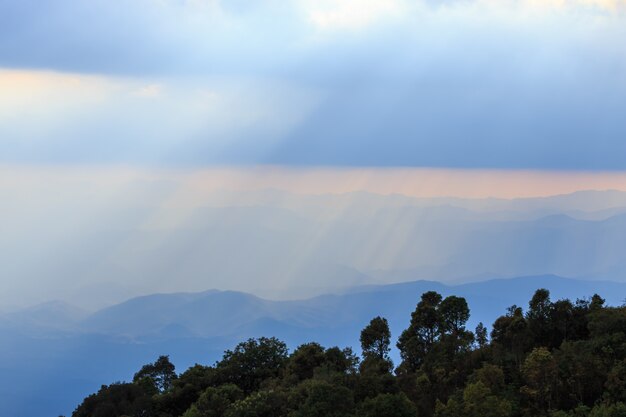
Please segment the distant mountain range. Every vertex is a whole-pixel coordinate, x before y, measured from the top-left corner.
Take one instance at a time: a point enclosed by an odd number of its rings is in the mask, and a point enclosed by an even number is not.
[[[472,310],[472,325],[482,322],[488,325],[510,305],[515,304],[524,306],[537,288],[544,287],[551,289],[554,299],[590,296],[597,292],[605,295],[610,303],[619,305],[626,296],[626,284],[608,281],[583,281],[563,278],[551,275],[512,278],[457,285],[447,285],[432,281],[419,281],[390,285],[362,286],[341,294],[325,295],[303,300],[287,301],[270,301],[242,292],[212,290],[200,293],[157,294],[135,298],[114,306],[100,310],[81,321],[77,328],[84,332],[127,338],[133,341],[146,341],[180,337],[225,338],[236,340],[252,336],[273,335],[283,338],[292,345],[302,343],[310,338],[328,343],[349,344],[354,342],[356,333],[374,316],[382,315],[388,318],[396,335],[405,327],[416,304],[423,291],[434,290],[445,296],[454,294],[466,298]]]
[[[275,190],[251,192],[215,192],[188,208],[164,207],[157,201],[146,200],[141,206],[84,220],[79,228],[63,216],[51,218],[50,212],[42,212],[37,221],[26,219],[4,230],[0,237],[0,264],[5,265],[5,276],[20,277],[0,292],[3,308],[19,301],[10,294],[25,294],[33,300],[63,299],[86,309],[98,308],[139,295],[157,292],[198,291],[214,287],[252,292],[264,297],[288,299],[308,297],[366,284],[422,279],[457,282],[496,277],[511,277],[546,274],[588,279],[622,280],[626,275],[626,191],[585,191],[552,197],[513,199],[414,198],[401,195],[380,195],[363,192],[341,194],[301,195]],[[110,228],[111,215],[116,226]]]
[[[327,345],[351,346],[357,350],[360,330],[375,316],[381,315],[389,319],[394,339],[408,325],[410,315],[423,292],[433,289],[445,296],[454,294],[465,297],[470,305],[472,315],[469,325],[473,328],[480,320],[488,326],[513,303],[525,307],[536,288],[548,288],[554,299],[587,297],[597,293],[606,298],[609,304],[621,304],[626,296],[626,283],[567,279],[552,275],[507,278],[453,286],[431,281],[418,281],[389,285],[357,287],[340,294],[331,294],[295,301],[271,301],[241,292],[213,290],[199,293],[158,294],[135,298],[90,314],[60,303],[52,303],[0,316],[0,330],[4,336],[0,348],[0,398],[6,399],[0,405],[0,415],[19,417],[66,414],[88,393],[95,391],[102,384],[129,378],[143,364],[153,360],[159,354],[169,354],[180,370],[197,362],[209,364],[219,358],[223,350],[249,337],[276,336],[286,341],[291,348],[308,341],[315,340]]]

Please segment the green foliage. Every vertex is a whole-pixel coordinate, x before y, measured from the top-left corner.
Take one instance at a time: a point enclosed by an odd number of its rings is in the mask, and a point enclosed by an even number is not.
[[[153,408],[152,396],[148,393],[140,386],[136,384],[122,383],[116,383],[108,386],[102,386],[98,393],[93,394],[86,398],[80,406],[73,412],[72,417],[117,417],[125,415],[132,416],[138,416],[151,415]]]
[[[284,415],[285,399],[281,393],[273,391],[260,391],[252,394],[241,400],[236,402],[228,409],[224,415],[226,417],[275,417]]]
[[[240,388],[235,385],[230,384],[226,384],[219,387],[210,387],[206,389],[198,399],[183,415],[183,417],[223,417],[232,404],[245,398],[244,392]]]
[[[161,356],[153,363],[145,365],[134,375],[133,382],[143,384],[147,386],[153,385],[158,392],[163,392],[169,389],[176,378],[175,367],[169,360],[169,356]]]
[[[479,348],[483,348],[487,345],[488,339],[487,332],[488,334],[487,329],[483,324],[482,322],[479,322],[475,330],[475,339],[477,343]]]
[[[608,373],[605,385],[606,389],[606,396],[611,400],[617,402],[622,402],[626,401],[626,360],[623,360],[616,363]]]
[[[302,344],[290,354],[285,344],[274,338],[250,339],[225,352],[223,359],[212,366],[194,365],[178,377],[167,356],[161,356],[153,363],[143,366],[135,375],[132,383],[115,383],[84,399],[71,417],[469,417],[626,417],[626,307],[608,307],[598,295],[585,300],[550,300],[549,291],[540,289],[532,296],[527,313],[515,305],[494,321],[489,341],[486,327],[480,323],[474,334],[464,327],[470,315],[465,299],[453,296],[444,298],[436,292],[424,293],[411,316],[410,324],[397,341],[402,360],[395,372],[389,357],[391,338],[388,321],[381,317],[374,318],[362,331],[360,337],[363,359],[361,364],[350,348],[325,348],[317,343]]]
[[[409,400],[405,394],[401,393],[395,394],[380,394],[374,398],[369,398],[363,401],[356,414],[357,417],[417,417],[417,411],[415,405]]]
[[[434,291],[430,291],[423,294],[421,299],[412,315],[409,328],[403,331],[397,344],[402,360],[400,367],[401,372],[414,372],[431,359],[434,363],[428,366],[435,366],[437,362],[446,361],[450,363],[454,361],[453,356],[468,350],[473,342],[474,334],[465,330],[465,324],[469,318],[469,308],[464,298],[450,296],[442,300],[442,296]]]
[[[281,372],[286,362],[288,355],[288,351],[285,343],[275,338],[250,339],[237,345],[234,350],[225,352],[223,359],[216,366],[221,383],[233,383],[248,393],[258,390],[262,382],[270,378],[277,377]]]
[[[416,371],[423,363],[427,355],[430,351],[440,335],[441,319],[438,309],[442,299],[441,295],[433,291],[430,291],[423,294],[420,301],[417,305],[416,309],[412,314],[409,328],[403,331],[398,341],[397,346],[403,361],[401,366],[405,371],[412,372]]]
[[[512,407],[509,401],[494,394],[490,388],[479,379],[477,382],[469,383],[464,389],[461,395],[451,398],[446,405],[440,402],[436,405],[436,417],[453,417],[457,416],[472,417],[507,417],[512,415]]]
[[[313,380],[306,385],[305,400],[299,408],[293,415],[295,417],[351,417],[354,407],[354,403],[352,391],[344,386],[332,384],[325,381]]]
[[[528,329],[537,346],[549,346],[551,337],[551,318],[554,306],[550,299],[550,294],[548,290],[544,289],[538,289],[535,293],[529,303],[529,308],[526,317],[528,325]]]
[[[362,330],[360,337],[361,347],[365,358],[372,356],[384,360],[389,360],[390,342],[391,334],[387,320],[385,318],[377,317],[370,321],[369,325]]]
[[[589,417],[626,417],[626,405],[620,402],[615,404],[601,404],[594,407],[589,414]]]
[[[351,374],[356,372],[356,365],[358,360],[350,348],[342,349],[335,347],[325,349],[320,345],[316,343],[308,343],[298,347],[290,357],[285,369],[284,379],[292,384],[313,378],[316,373],[331,373]]]
[[[443,333],[457,334],[465,329],[465,324],[469,318],[470,314],[469,308],[465,299],[460,297],[450,296],[444,299],[441,303],[438,310],[440,317],[440,327]]]
[[[352,348],[348,347],[343,349],[337,347],[333,347],[326,350],[325,355],[325,361],[324,366],[331,371],[342,373],[354,374],[360,359],[353,353]]]
[[[467,417],[506,417],[511,415],[511,404],[506,400],[493,395],[491,391],[481,380],[477,382],[468,384],[463,393],[464,410]]]
[[[556,361],[550,351],[547,348],[541,347],[533,350],[527,357],[522,367],[522,374],[526,383],[521,389],[522,394],[526,395],[533,406],[545,411],[551,408],[552,395],[556,387],[558,374]]]
[[[505,376],[502,368],[494,364],[484,363],[482,367],[476,370],[470,377],[469,381],[475,383],[480,382],[493,393],[499,393],[503,391],[505,387]]]
[[[312,378],[314,374],[315,369],[321,366],[326,360],[324,349],[322,346],[317,343],[309,343],[300,346],[294,351],[287,366],[287,373],[295,377],[295,382],[297,382]]]
[[[190,368],[174,380],[171,388],[167,392],[155,397],[155,404],[160,413],[173,416],[178,416],[182,414],[195,402],[196,402],[204,390],[211,386],[215,385],[216,377],[216,371],[213,367],[208,367],[197,364]]]
[[[601,359],[594,351],[592,344],[583,340],[572,342],[564,342],[559,349],[552,351],[558,364],[559,373],[557,398],[559,399],[559,406],[565,408],[575,407],[580,404],[592,405],[596,399],[601,398],[605,389],[606,374],[605,365]]]

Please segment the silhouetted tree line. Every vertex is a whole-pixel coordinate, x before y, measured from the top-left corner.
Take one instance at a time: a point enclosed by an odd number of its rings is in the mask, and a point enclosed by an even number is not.
[[[166,355],[136,373],[131,383],[115,383],[86,398],[74,412],[72,417],[118,417],[122,416],[191,417],[496,417],[523,416],[578,417],[626,417],[626,307],[607,307],[600,295],[574,302],[567,300],[551,301],[548,290],[540,289],[533,296],[525,313],[521,307],[513,306],[494,322],[490,337],[482,323],[472,332],[465,327],[470,314],[465,298],[451,296],[444,299],[436,292],[424,292],[411,317],[410,325],[396,341],[402,361],[396,368],[389,357],[391,336],[387,320],[376,316],[360,334],[362,357],[358,358],[350,348],[325,348],[316,343],[306,343],[290,354],[284,343],[274,338],[250,339],[225,352],[223,359],[212,366],[196,365],[178,376]]]

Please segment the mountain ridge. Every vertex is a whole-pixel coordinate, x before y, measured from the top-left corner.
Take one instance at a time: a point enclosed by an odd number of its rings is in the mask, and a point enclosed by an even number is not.
[[[179,370],[199,362],[209,364],[220,358],[223,351],[250,337],[275,336],[286,341],[292,351],[300,344],[315,341],[327,346],[351,346],[358,352],[360,331],[373,317],[382,316],[389,320],[393,341],[408,326],[411,314],[424,291],[437,290],[444,296],[453,295],[466,297],[471,313],[468,328],[472,329],[480,321],[488,327],[511,305],[516,304],[524,308],[537,287],[550,289],[553,299],[587,297],[599,292],[612,306],[621,304],[626,293],[626,283],[611,281],[585,281],[551,275],[539,275],[452,285],[423,280],[354,289],[341,294],[327,294],[302,300],[278,301],[267,300],[242,292],[211,290],[195,293],[156,294],[133,298],[99,311],[82,321],[74,331],[6,328],[4,320],[0,320],[0,328],[7,337],[6,343],[0,345],[0,365],[5,377],[0,382],[0,398],[11,398],[0,406],[0,414],[21,417],[67,413],[85,396],[96,391],[104,383],[129,379],[144,364],[152,361],[160,355],[169,355]],[[37,390],[31,384],[18,381],[37,381]],[[42,400],[33,405],[33,395]],[[398,352],[394,349],[391,356],[397,360]]]

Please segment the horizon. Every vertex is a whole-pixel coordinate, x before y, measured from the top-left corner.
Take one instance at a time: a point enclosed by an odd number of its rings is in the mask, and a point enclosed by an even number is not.
[[[292,298],[278,299],[267,298],[250,292],[227,289],[213,288],[198,291],[166,292],[161,292],[142,294],[91,310],[82,308],[63,300],[52,300],[8,310],[0,311],[0,313],[11,314],[23,312],[39,307],[46,307],[52,305],[60,305],[75,308],[88,315],[138,299],[143,299],[155,296],[198,295],[208,295],[218,293],[235,293],[249,295],[265,301],[276,302],[291,302],[306,301],[320,297],[333,296],[342,296],[348,294],[361,292],[368,290],[391,288],[411,284],[423,283],[428,284],[437,284],[450,288],[475,284],[486,284],[498,281],[520,281],[532,279],[556,279],[560,281],[571,281],[585,283],[599,283],[624,284],[626,289],[626,282],[606,279],[592,280],[581,278],[572,278],[551,274],[543,275],[500,277],[485,277],[474,280],[445,282],[420,278],[408,281],[403,281],[374,284],[365,284],[352,287],[339,288],[323,293],[302,298],[296,297]]]
[[[5,300],[12,299],[4,308],[15,309],[57,300],[84,308],[92,304],[101,307],[140,295],[176,292],[182,283],[163,287],[167,275],[152,285],[148,280],[139,285],[132,283],[133,275],[142,275],[151,270],[152,255],[134,267],[136,272],[124,275],[124,280],[112,280],[112,267],[119,268],[120,262],[133,262],[119,251],[156,250],[141,234],[160,233],[164,244],[181,231],[204,226],[199,214],[206,210],[238,209],[228,215],[230,222],[256,222],[261,227],[293,227],[282,213],[287,213],[300,223],[294,230],[308,230],[307,221],[322,223],[325,228],[346,227],[352,214],[362,212],[364,222],[402,222],[407,210],[415,210],[415,218],[408,221],[426,225],[443,221],[472,222],[471,218],[463,220],[460,212],[446,214],[446,210],[455,208],[485,222],[515,221],[538,222],[551,219],[556,215],[593,224],[626,214],[626,190],[590,190],[577,183],[581,189],[569,193],[528,197],[453,197],[376,193],[376,189],[363,190],[360,182],[350,190],[317,194],[282,187],[264,188],[268,180],[260,180],[261,185],[250,186],[249,176],[259,177],[259,170],[230,173],[240,181],[243,176],[245,189],[239,188],[236,180],[231,188],[220,187],[230,181],[216,182],[217,187],[202,180],[213,171],[176,171],[176,175],[156,175],[142,171],[134,176],[111,176],[99,170],[93,178],[82,174],[77,182],[73,168],[63,168],[60,175],[56,176],[35,171],[35,175],[20,177],[31,190],[46,189],[52,182],[57,188],[43,199],[19,191],[23,186],[11,189],[11,181],[3,180],[0,190],[14,206],[5,205],[5,212],[16,222],[5,229],[4,241],[7,245],[17,232],[22,240],[37,234],[43,248],[59,236],[69,239],[70,248],[85,239],[93,240],[106,229],[111,213],[125,213],[116,227],[127,242],[122,247],[110,246],[109,252],[94,253],[89,246],[102,247],[97,240],[84,247],[86,257],[114,256],[119,259],[87,272],[64,273],[56,278],[44,269],[34,269],[30,262],[20,264],[9,260],[11,249],[4,255],[7,263],[34,283],[45,273],[54,278],[41,294],[24,297],[33,287],[25,280],[21,291],[13,284],[5,288]],[[253,268],[260,266],[265,289],[250,281],[241,281],[242,274],[224,264],[224,273],[213,274],[210,282],[203,279],[203,268],[215,268],[203,260],[186,273],[186,283],[179,290],[195,292],[212,288],[248,292],[267,299],[304,298],[361,285],[371,285],[425,279],[446,283],[469,282],[491,277],[512,277],[523,275],[514,270],[477,270],[445,273],[445,263],[429,271],[429,265],[409,263],[393,265],[394,261],[378,264],[351,258],[326,261],[313,254],[299,261],[280,283],[268,286],[269,271],[262,266],[262,259],[247,262]],[[307,282],[298,277],[308,276],[318,268],[335,268],[333,264],[350,271],[348,280],[342,280],[340,270],[332,272],[332,281]],[[272,239],[271,230],[248,231],[232,223],[217,235],[226,238],[231,231],[255,239],[265,234]],[[47,218],[51,210],[72,213],[70,222],[59,218],[56,225],[36,226]],[[324,178],[335,171],[308,171],[304,174],[316,190],[327,182],[317,180],[316,176]],[[561,270],[536,270],[533,274],[550,273],[575,279],[581,276]],[[623,280],[618,274],[596,276],[587,272],[582,276],[615,281]],[[73,255],[54,262],[63,268],[73,268]],[[77,221],[85,225],[73,236],[67,234],[67,227],[76,228]],[[290,245],[293,239],[286,236],[274,243]],[[300,178],[293,177],[282,185],[301,184]],[[105,223],[89,226],[97,218],[103,218]],[[392,175],[407,178],[406,169]],[[82,283],[78,285],[73,275],[81,274]],[[357,209],[364,203],[372,213]],[[81,202],[86,196],[92,200],[87,206]],[[136,217],[141,212],[151,214],[146,218]],[[419,169],[416,176],[422,180],[424,171]],[[272,169],[267,177],[273,179],[276,172]],[[21,213],[24,206],[33,206],[27,212]],[[462,176],[473,178],[471,174],[456,172]],[[388,217],[374,217],[378,211]],[[344,171],[350,179],[356,175]],[[251,250],[260,250],[261,246],[252,246]],[[387,170],[383,183],[390,178]],[[391,243],[395,237],[384,238]],[[588,192],[595,196],[591,201]]]
[[[384,184],[391,178],[431,178],[431,170],[385,170],[381,179],[375,179],[378,170],[369,171],[365,181],[354,181],[354,177],[363,178],[362,171],[343,170],[347,180],[330,185],[336,189],[317,194],[328,183],[325,178],[336,177],[336,170],[298,170],[301,175],[283,175],[286,169],[281,168],[278,183],[267,184],[276,178],[276,168],[270,168],[266,178],[262,176],[265,168],[219,171],[220,179],[206,182],[217,171],[168,171],[164,174],[142,171],[97,170],[89,175],[75,176],[76,168],[66,167],[54,172],[26,169],[27,175],[16,177],[31,190],[43,190],[42,194],[23,194],[24,185],[17,185],[9,176],[0,181],[0,193],[9,204],[4,206],[5,214],[13,218],[14,224],[5,229],[5,243],[18,233],[22,240],[32,236],[69,236],[62,228],[81,222],[85,225],[65,246],[70,249],[83,239],[96,239],[91,245],[99,245],[97,234],[106,230],[108,224],[120,229],[121,236],[157,232],[176,237],[177,231],[196,227],[204,221],[197,217],[201,211],[234,208],[249,211],[230,215],[243,220],[258,211],[259,222],[278,225],[285,221],[279,211],[262,214],[263,210],[284,210],[291,215],[323,223],[331,227],[342,226],[345,213],[364,213],[364,221],[397,222],[402,210],[427,210],[414,221],[425,222],[437,213],[456,222],[454,213],[444,214],[445,208],[454,208],[483,217],[483,221],[508,221],[523,220],[532,223],[561,214],[575,221],[603,221],[626,213],[626,190],[611,189],[603,190],[585,188],[588,183],[578,181],[571,192],[533,196],[469,197],[399,193],[379,194],[377,181]],[[361,277],[356,281],[313,283],[299,280],[297,268],[288,281],[263,289],[252,282],[238,281],[238,276],[225,269],[225,277],[213,276],[213,281],[204,282],[202,269],[191,270],[182,291],[195,292],[210,288],[248,292],[267,299],[284,299],[303,298],[363,285],[387,284],[422,279],[448,283],[481,280],[485,277],[515,277],[521,275],[514,271],[476,271],[441,275],[435,268],[432,273],[418,265],[398,267],[386,272],[389,267],[359,266],[353,260],[343,265]],[[69,293],[60,286],[64,282],[77,282],[71,273],[53,281],[57,295],[51,297],[50,287],[39,297],[17,301],[33,288],[27,284],[21,292],[12,285],[4,291],[12,301],[4,307],[14,309],[56,300],[83,307],[93,303],[100,307],[141,295],[161,292],[170,293],[178,291],[175,286],[161,287],[147,283],[133,285],[132,274],[117,282],[111,279],[111,264],[100,271],[81,273],[83,284],[69,284],[73,289]],[[454,175],[438,170],[453,187],[466,187],[476,179],[476,172],[455,171]],[[70,222],[58,217],[56,226],[40,227],[51,211],[73,213]],[[527,171],[506,173],[530,184],[547,180],[551,174],[537,173],[529,181]],[[152,245],[132,237],[127,250]],[[132,213],[116,226],[109,213]],[[100,294],[107,286],[113,294],[99,301],[88,294]],[[560,172],[552,183],[573,187],[569,182],[560,182],[569,175]],[[389,219],[372,217],[377,210],[391,210]],[[26,262],[21,266],[13,261],[15,271],[27,271],[33,267]],[[28,279],[35,283],[44,272],[35,269]],[[539,274],[546,272],[576,279],[577,275],[549,271],[535,271]],[[222,232],[223,237],[239,228],[234,223]],[[372,214],[367,214],[357,207],[363,204],[371,206]],[[105,222],[95,227],[87,224],[99,217]],[[618,281],[624,279],[614,275],[594,277]],[[606,180],[605,173],[591,178],[592,182]],[[319,262],[314,254],[300,262]],[[75,261],[67,257],[63,260],[70,269]],[[55,184],[55,192],[48,192],[50,183]],[[197,268],[208,268],[210,264],[200,263]],[[147,218],[136,217],[141,212],[149,214]],[[121,249],[111,245],[112,255]],[[621,173],[610,173],[619,181]],[[575,178],[581,179],[580,173],[570,173]],[[594,193],[595,199],[589,200],[588,193]],[[369,190],[362,184],[374,184]],[[501,175],[495,182],[504,183]],[[302,187],[302,177],[308,186]],[[140,185],[128,188],[133,182]],[[222,181],[230,175],[231,181]],[[345,184],[353,186],[346,191]]]

